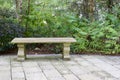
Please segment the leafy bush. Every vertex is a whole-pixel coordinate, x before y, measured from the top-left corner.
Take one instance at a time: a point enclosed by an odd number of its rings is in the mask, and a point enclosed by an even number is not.
[[[83,52],[101,52],[107,54],[113,54],[118,53],[120,52],[119,50],[120,46],[118,42],[119,42],[119,31],[120,29],[118,29],[120,25],[119,24],[119,20],[117,16],[113,14],[104,14],[103,13],[104,17],[102,21],[96,20],[98,21],[90,22],[89,20],[85,19],[79,18],[73,14],[71,13],[61,12],[63,13],[56,11],[46,11],[40,12],[39,10],[33,9],[32,10],[29,16],[27,16],[28,20],[29,28],[28,34],[29,32],[29,36],[36,37],[75,37],[78,43],[72,44],[71,48],[72,52],[78,53]]]
[[[5,18],[3,19],[8,18],[15,18],[15,11],[4,8],[0,8],[0,18]]]
[[[24,29],[17,23],[15,23],[16,19],[15,15],[15,11],[12,10],[7,8],[2,8],[1,6],[0,11],[0,51],[4,51],[10,48],[14,47],[11,43],[10,45],[10,41],[15,37],[22,37],[24,32]]]
[[[81,19],[79,23],[79,26],[78,26],[74,28],[75,32],[74,36],[77,40],[77,42],[78,43],[74,44],[73,48],[74,46],[74,52],[99,52],[107,54],[113,54],[120,53],[120,43],[119,45],[120,40],[120,38],[119,40],[120,35],[117,34],[119,34],[118,25],[117,26],[114,24],[115,20],[111,21],[113,20],[110,21],[109,19],[102,21],[89,22],[89,21],[84,19],[84,20]]]
[[[23,35],[24,29],[19,25],[15,23],[14,23],[11,21],[0,19],[0,51],[3,51],[9,48],[10,48],[14,47],[10,44],[10,42],[14,37],[22,37]]]
[[[72,27],[72,21],[71,23],[69,19],[72,15],[73,14],[69,14],[61,13],[61,14],[56,11],[57,12],[49,11],[45,11],[41,12],[35,9],[33,9],[30,14],[31,15],[25,16],[24,17],[23,24],[27,24],[25,23],[27,19],[28,21],[29,26],[28,28],[27,34],[26,36],[41,37],[59,37],[72,36],[72,34],[71,36],[72,30],[71,25]]]
[[[70,37],[74,36],[72,34],[74,33],[72,28],[77,24],[75,22],[75,24],[73,23],[75,18],[74,14],[70,13],[67,13],[63,11],[62,12],[59,10],[44,10],[44,8],[42,8],[43,11],[39,11],[41,10],[41,8],[38,7],[40,6],[34,6],[36,5],[32,6],[31,7],[31,11],[29,15],[25,16],[23,16],[22,24],[24,25],[26,24],[26,20],[28,20],[28,25],[29,27],[27,29],[26,36],[29,37]],[[57,48],[58,48],[61,47],[57,45],[56,47],[55,45],[56,49],[55,47],[54,50],[56,53],[59,52]]]
[[[16,24],[15,21],[15,11],[13,11],[9,9],[0,8],[0,51],[2,51],[8,49],[9,47],[13,47],[10,43],[11,40],[15,37],[22,37],[24,32],[26,37],[74,37],[77,41],[77,43],[72,44],[71,48],[72,52],[78,53],[83,52],[101,52],[107,54],[113,54],[120,53],[120,22],[120,18],[119,14],[120,14],[119,6],[117,6],[113,7],[113,13],[111,14],[105,13],[100,15],[100,19],[93,22],[90,22],[90,21],[86,19],[80,18],[76,14],[76,12],[73,12],[69,9],[70,5],[67,6],[66,3],[63,2],[62,4],[56,1],[52,3],[48,0],[46,1],[42,0],[42,3],[41,1],[36,3],[35,1],[31,2],[30,7],[30,11],[27,11],[27,7],[24,7],[24,8],[21,15],[22,16],[20,24]],[[62,47],[57,45],[54,46],[57,47],[52,50],[56,52],[56,53],[61,51]],[[21,25],[26,28],[22,28],[20,25]],[[24,3],[24,6],[26,6],[26,3]],[[27,13],[30,12],[29,14]]]

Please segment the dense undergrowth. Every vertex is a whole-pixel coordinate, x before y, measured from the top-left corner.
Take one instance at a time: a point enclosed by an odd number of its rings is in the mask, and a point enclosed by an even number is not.
[[[10,43],[10,42],[13,38],[18,37],[72,37],[76,39],[77,41],[77,42],[72,44],[71,47],[71,52],[74,53],[79,53],[84,52],[95,53],[114,54],[120,54],[120,15],[119,17],[120,11],[117,7],[116,10],[115,8],[116,12],[115,14],[110,14],[106,13],[100,14],[104,16],[102,19],[102,20],[89,21],[89,20],[84,18],[80,18],[72,12],[68,12],[65,10],[51,10],[47,11],[46,8],[40,8],[40,6],[35,6],[31,5],[31,11],[29,15],[24,15],[23,14],[21,23],[18,23],[16,20],[14,15],[12,15],[16,13],[15,12],[11,12],[11,10],[5,9],[0,9],[2,10],[0,13],[0,51],[4,51],[8,49],[8,48],[12,48],[15,46]],[[54,51],[57,53],[61,51],[61,45],[56,45],[53,51]],[[26,21],[28,25],[27,30],[25,26],[25,24],[26,26]],[[38,10],[42,9],[43,11],[41,12]]]

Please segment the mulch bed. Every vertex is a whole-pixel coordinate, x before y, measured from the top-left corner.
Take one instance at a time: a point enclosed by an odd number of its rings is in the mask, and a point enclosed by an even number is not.
[[[31,48],[33,49],[29,48],[26,50],[27,54],[50,54],[55,53],[53,49],[55,48],[55,45],[51,46],[52,45],[48,46],[47,46],[40,45],[36,46],[36,48]],[[120,56],[120,52],[119,54],[107,54],[99,52],[79,52],[77,53],[72,53],[74,54],[87,55],[103,55],[116,56]],[[9,49],[5,51],[0,52],[0,55],[17,55],[17,51],[18,51],[17,47],[15,48]],[[62,52],[62,51],[61,50],[61,52]]]
[[[55,48],[54,44],[53,46],[49,45],[51,46],[38,45],[37,46],[33,48],[33,46],[32,45],[28,45],[27,48],[26,53],[29,54],[50,54],[55,53],[53,49]],[[5,51],[0,51],[0,55],[17,55],[18,48],[17,47],[15,48],[9,49]],[[29,47],[30,46],[32,47]]]

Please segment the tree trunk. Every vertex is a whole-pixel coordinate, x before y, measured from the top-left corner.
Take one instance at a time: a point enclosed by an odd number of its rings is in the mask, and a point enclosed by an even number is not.
[[[16,16],[18,21],[19,17],[19,13],[18,15],[19,8],[19,4],[18,0],[15,0],[16,6]]]
[[[112,7],[114,6],[113,1],[114,0],[108,0],[107,4],[108,6],[108,13],[112,13]]]
[[[27,7],[27,15],[25,16],[28,16],[30,13],[30,0],[28,0]],[[28,28],[28,17],[27,17],[26,24],[25,28],[26,26],[26,34],[27,36]]]
[[[94,0],[89,0],[88,7],[89,5],[89,19],[92,21],[94,21],[94,13],[95,7]]]
[[[21,22],[22,14],[22,0],[15,0],[16,6],[16,16],[19,23]]]
[[[94,0],[83,0],[83,17],[84,17],[92,21],[94,21],[94,15],[95,5]]]
[[[88,18],[89,18],[88,13],[88,0],[83,0],[83,15],[82,13],[83,17]]]

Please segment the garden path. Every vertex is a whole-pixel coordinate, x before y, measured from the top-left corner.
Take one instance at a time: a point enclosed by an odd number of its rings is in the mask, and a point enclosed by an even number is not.
[[[28,59],[23,62],[20,62],[16,61],[16,56],[11,55],[9,56],[0,56],[0,80],[120,80],[120,56],[110,56],[92,55],[71,55],[71,60],[69,61],[65,61],[61,59],[61,55],[59,54],[47,54],[43,55],[28,55]]]

